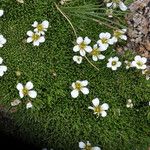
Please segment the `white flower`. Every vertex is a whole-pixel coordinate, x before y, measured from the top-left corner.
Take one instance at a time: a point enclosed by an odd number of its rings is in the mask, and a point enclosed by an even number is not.
[[[117,68],[121,66],[122,63],[120,62],[118,57],[112,57],[107,60],[110,62],[107,63],[107,67],[112,69],[113,70],[117,70]]]
[[[23,4],[24,2],[24,0],[18,0],[16,1]]]
[[[7,67],[3,65],[2,66],[3,60],[0,56],[0,77],[2,77],[7,70]]]
[[[71,95],[73,98],[77,98],[79,94],[79,90],[80,91],[84,94],[87,95],[89,93],[89,89],[85,87],[88,85],[88,81],[87,80],[81,81],[77,80],[77,81],[72,83],[72,85],[73,91],[72,89]]]
[[[78,64],[81,64],[82,63],[82,59],[84,59],[80,56],[73,56],[73,60]]]
[[[131,62],[130,62],[126,60],[125,62],[126,66],[126,69],[128,69],[132,67],[133,67]]]
[[[15,100],[11,102],[11,106],[16,106],[20,104],[22,102],[20,100],[16,99]]]
[[[133,104],[131,99],[128,99],[126,106],[128,108],[133,108]]]
[[[100,46],[99,48],[97,44],[96,43],[93,47],[93,48],[90,54],[92,55],[92,59],[95,61],[97,61],[99,58],[99,60],[103,60],[105,57],[105,56],[101,54],[102,49],[101,51]]]
[[[6,42],[6,40],[3,35],[0,34],[0,48],[3,47],[3,46]]]
[[[88,109],[90,109],[94,111],[94,115],[95,113],[99,118],[100,113],[102,117],[106,117],[107,115],[106,109],[107,111],[109,109],[109,105],[106,103],[105,103],[101,105],[100,104],[99,100],[100,99],[96,98],[92,100],[93,106],[94,107],[89,106]]]
[[[38,93],[34,90],[32,90],[33,88],[33,84],[30,80],[29,83],[28,81],[24,87],[21,83],[18,83],[16,87],[17,88],[19,92],[20,98],[23,98],[25,96],[30,96],[32,98],[36,98],[37,94]]]
[[[142,74],[146,75],[146,80],[149,80],[150,78],[150,68],[145,68],[147,69],[142,70]]]
[[[122,11],[126,11],[127,10],[127,6],[120,0],[111,0],[111,3],[110,0],[108,1],[110,2],[105,5],[108,7],[110,7],[115,8],[119,6],[119,7]]]
[[[146,69],[147,65],[146,67],[147,58],[139,56],[138,54],[137,57],[136,55],[133,62],[132,60],[132,66],[137,68],[138,69]]]
[[[79,51],[81,56],[85,56],[87,51],[89,54],[92,50],[91,46],[87,46],[90,44],[91,40],[87,37],[86,37],[83,39],[82,37],[78,37],[76,41],[77,45],[74,46],[73,49],[74,52],[78,52]]]
[[[46,20],[44,21],[40,24],[39,25],[37,21],[35,21],[32,25],[34,28],[35,26],[34,32],[37,32],[43,35],[45,35],[45,31],[47,31],[47,29],[49,26],[49,22]]]
[[[81,141],[80,143],[79,141],[79,148],[83,150],[102,150],[98,147],[92,147],[91,142],[90,144],[88,140],[86,144],[85,143]]]
[[[30,100],[26,105],[26,109],[32,108],[33,106]]]
[[[0,17],[3,16],[4,12],[5,11],[0,9]]]
[[[100,33],[99,36],[100,39],[97,41],[97,43],[100,47],[102,51],[103,49],[103,51],[107,49],[110,43],[111,46],[114,42],[113,43],[112,39],[109,38],[111,38],[111,34],[107,32],[105,33]]]
[[[126,40],[127,40],[127,36],[125,34],[127,30],[125,29],[120,30],[119,28],[119,30],[115,30],[113,36],[111,40],[112,40],[112,42],[116,43],[119,39]]]
[[[33,33],[32,31],[28,31],[27,34],[29,37],[27,39],[27,43],[33,42],[34,47],[35,46],[39,46],[41,42],[42,43],[45,42],[45,37],[40,35],[40,33]]]

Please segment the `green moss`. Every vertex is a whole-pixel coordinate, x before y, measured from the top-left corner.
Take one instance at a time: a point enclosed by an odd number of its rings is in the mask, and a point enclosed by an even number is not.
[[[0,18],[1,32],[7,40],[5,46],[0,50],[0,54],[8,68],[7,73],[0,79],[0,91],[1,103],[9,107],[12,100],[20,97],[16,88],[17,82],[25,83],[30,80],[34,83],[34,88],[38,93],[37,99],[33,101],[34,108],[27,111],[24,104],[17,107],[17,112],[11,114],[19,127],[18,132],[24,139],[31,141],[42,146],[52,147],[55,149],[73,150],[78,149],[78,142],[82,140],[84,141],[88,140],[94,145],[98,145],[105,150],[129,150],[133,149],[142,150],[146,150],[150,142],[149,122],[147,121],[148,108],[144,107],[129,109],[126,108],[126,100],[131,98],[137,106],[142,102],[147,102],[150,98],[150,91],[148,87],[149,83],[141,74],[133,69],[126,71],[123,67],[114,72],[106,68],[107,58],[117,55],[110,49],[105,53],[106,59],[95,64],[100,68],[100,72],[91,67],[84,59],[84,63],[80,65],[75,64],[72,59],[74,54],[72,50],[75,39],[73,32],[68,23],[57,10],[54,5],[52,0],[25,0],[25,4],[20,4],[13,0],[7,0],[0,3],[5,12],[4,16]],[[37,47],[33,47],[32,43],[28,44],[25,41],[27,37],[26,32],[33,29],[31,25],[35,20],[40,22],[45,19],[48,20],[51,26],[46,33],[46,42]],[[78,30],[78,36],[88,36],[93,40],[92,45],[98,38],[100,31],[106,31],[106,28],[93,22],[73,18],[73,21]],[[110,106],[107,118],[96,118],[88,108],[91,104],[92,100],[97,97],[103,102],[107,102]],[[89,81],[90,94],[86,96],[81,95],[76,99],[71,98],[70,94],[71,90],[70,87],[72,82],[85,79]],[[21,75],[17,78],[16,71],[20,71]],[[93,3],[91,0],[87,2]]]

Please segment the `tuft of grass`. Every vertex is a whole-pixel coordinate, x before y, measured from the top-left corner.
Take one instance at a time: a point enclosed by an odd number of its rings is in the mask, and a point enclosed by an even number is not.
[[[75,64],[72,60],[74,54],[72,50],[75,40],[73,31],[65,19],[55,7],[54,2],[58,3],[58,0],[25,0],[25,4],[20,4],[13,0],[4,0],[0,2],[0,7],[5,10],[5,15],[0,18],[0,29],[2,34],[6,37],[7,41],[4,47],[0,50],[0,54],[8,68],[7,72],[0,80],[0,103],[10,108],[10,102],[14,99],[19,97],[16,87],[18,82],[25,83],[30,80],[34,83],[35,89],[38,93],[37,97],[33,102],[34,108],[30,110],[26,110],[25,105],[21,105],[17,107],[17,111],[11,114],[18,128],[14,133],[26,140],[34,143],[42,147],[51,147],[57,150],[78,150],[78,141],[84,141],[88,140],[94,145],[98,145],[104,150],[130,150],[132,149],[143,150],[147,149],[150,144],[150,136],[149,108],[140,106],[140,104],[149,101],[150,97],[149,81],[146,81],[139,71],[132,70],[127,70],[123,67],[114,72],[106,67],[107,59],[111,56],[117,55],[111,48],[105,52],[106,59],[95,64],[101,69],[96,70],[88,63],[84,59],[84,63],[80,65]],[[46,42],[37,47],[33,47],[32,44],[27,44],[25,41],[27,37],[26,32],[33,29],[30,25],[36,20],[40,22],[46,19],[49,21],[51,26],[46,33]],[[76,23],[78,36],[89,36],[92,40],[92,45],[97,41],[99,32],[108,31],[107,27],[103,25],[98,25],[91,21],[83,20],[73,17],[73,21]],[[102,103],[107,102],[110,106],[107,118],[96,118],[91,111],[86,108],[91,105],[92,99],[99,97]],[[81,95],[76,99],[71,98],[70,93],[71,91],[70,87],[71,83],[77,80],[85,80],[89,81],[90,94],[86,96]],[[86,4],[95,4],[97,1],[89,0],[77,0],[70,4],[72,7]],[[132,99],[135,105],[133,109],[126,108],[126,99]],[[21,71],[21,77],[16,77],[16,71]]]

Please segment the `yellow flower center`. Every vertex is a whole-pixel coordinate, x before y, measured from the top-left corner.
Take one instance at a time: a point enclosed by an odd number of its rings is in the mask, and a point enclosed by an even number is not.
[[[79,90],[82,88],[81,84],[79,83],[75,83],[76,89]]]
[[[137,64],[138,66],[142,66],[144,64],[140,61],[138,61]]]
[[[114,66],[118,63],[116,61],[112,61],[112,66]]]
[[[101,40],[103,44],[107,44],[108,43],[108,39],[106,38],[102,38]]]
[[[85,148],[83,149],[86,150],[92,150],[92,148],[91,144],[87,144]]]
[[[114,35],[117,39],[118,38],[123,34],[118,30],[115,30],[117,31],[114,31]]]
[[[33,41],[37,41],[40,37],[39,35],[35,33],[34,35],[33,33],[32,39]]]
[[[86,45],[83,41],[80,45],[80,49],[85,49]]]
[[[22,92],[23,92],[24,95],[28,95],[28,91],[29,92],[27,88],[23,88]]]
[[[96,113],[100,113],[102,111],[101,106],[98,106],[94,108],[94,112]]]
[[[98,48],[96,48],[92,50],[91,54],[95,56],[101,55],[100,54],[100,50],[99,52]]]
[[[43,29],[44,29],[42,24],[39,24],[37,27],[38,31],[43,31]]]

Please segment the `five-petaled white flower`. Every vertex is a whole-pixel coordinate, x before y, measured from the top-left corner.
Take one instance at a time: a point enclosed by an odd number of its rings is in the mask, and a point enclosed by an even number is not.
[[[6,42],[6,40],[3,35],[0,34],[0,48],[3,47],[3,46]]]
[[[95,44],[93,47],[93,48],[90,54],[92,55],[92,59],[95,61],[97,61],[99,59],[100,60],[102,60],[106,57],[100,53],[104,50],[99,49],[101,48],[97,46],[99,45]]]
[[[97,43],[100,47],[102,51],[103,49],[103,51],[107,49],[109,45],[111,45],[115,42],[111,39],[109,38],[111,38],[111,34],[107,32],[105,33],[100,33],[99,36],[100,39],[97,41]]]
[[[126,61],[125,59],[126,69],[130,69],[129,68],[133,67],[131,61],[130,63],[127,59]]]
[[[87,80],[81,81],[77,80],[77,81],[72,83],[72,87],[73,89],[71,93],[71,95],[73,98],[77,98],[79,94],[80,91],[84,94],[86,95],[89,94],[89,90],[86,86],[88,85],[88,81]]]
[[[146,80],[149,80],[150,78],[150,68],[145,68],[147,69],[142,70],[142,74],[146,75]]]
[[[0,17],[3,16],[4,12],[5,11],[0,9]]]
[[[0,77],[2,77],[7,70],[7,67],[3,65],[2,66],[3,60],[0,56]]]
[[[18,83],[16,87],[17,88],[19,92],[20,98],[23,98],[24,96],[28,96],[32,98],[36,98],[37,94],[38,93],[34,90],[32,90],[33,88],[33,84],[30,80],[29,83],[28,81],[24,87],[21,83]]]
[[[138,69],[143,69],[141,70],[146,69],[147,65],[146,67],[147,58],[139,56],[138,54],[137,57],[136,55],[133,62],[132,60],[132,66],[137,68]]]
[[[82,63],[82,59],[84,59],[80,56],[73,56],[73,60],[78,64],[81,64]]]
[[[42,43],[45,42],[45,37],[40,35],[40,33],[35,32],[34,34],[32,31],[28,31],[27,34],[29,37],[27,39],[27,43],[33,42],[34,47],[35,46],[39,46],[41,42]]]
[[[96,146],[97,147],[92,147],[91,143],[88,141],[85,143],[81,141],[80,143],[79,141],[79,148],[83,150],[102,150],[100,148]]]
[[[88,109],[90,109],[94,111],[94,114],[98,115],[96,116],[99,117],[100,113],[102,117],[106,117],[107,115],[106,109],[107,111],[109,109],[109,105],[106,103],[105,103],[101,105],[100,106],[100,102],[98,98],[96,98],[92,100],[93,106],[94,107],[89,106]]]
[[[81,56],[85,56],[87,51],[89,54],[92,50],[91,46],[89,46],[89,45],[91,41],[88,37],[86,37],[83,39],[82,37],[78,37],[76,41],[77,45],[74,46],[73,49],[74,52],[78,52],[79,51]]]
[[[117,70],[117,68],[121,66],[122,63],[120,62],[118,57],[112,57],[108,59],[107,67],[112,69],[113,70]]]
[[[126,11],[127,10],[127,6],[120,0],[105,0],[109,3],[106,4],[107,7],[110,7],[115,8],[119,6],[119,7],[122,11]]]
[[[35,26],[34,32],[37,32],[41,34],[41,35],[45,35],[45,31],[47,31],[47,29],[49,26],[49,22],[46,20],[44,21],[40,24],[39,25],[37,21],[35,21],[32,25],[34,28]]]
[[[33,106],[30,100],[26,105],[26,109],[32,108]]]
[[[126,40],[127,40],[127,36],[125,34],[127,30],[125,29],[117,29],[119,30],[115,30],[113,34],[113,36],[111,40],[112,40],[112,42],[116,43],[119,39]]]

